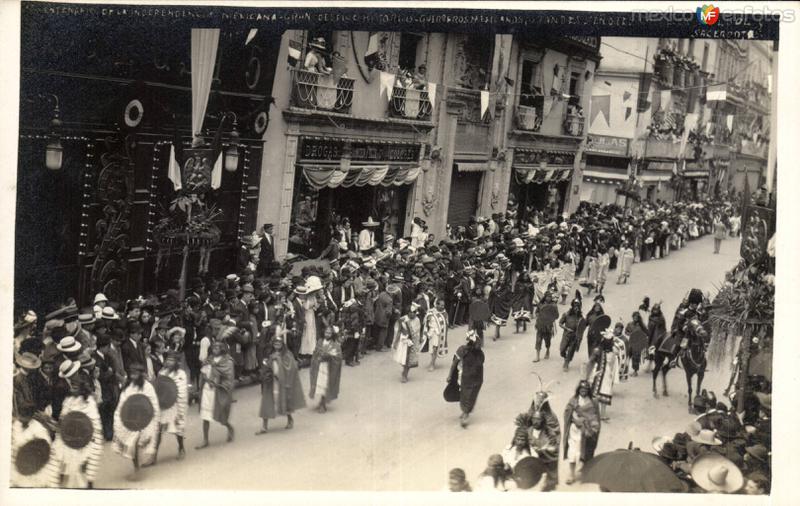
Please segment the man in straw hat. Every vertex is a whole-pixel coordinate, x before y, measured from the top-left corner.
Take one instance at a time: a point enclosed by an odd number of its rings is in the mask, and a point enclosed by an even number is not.
[[[692,463],[691,474],[692,478],[697,485],[706,492],[717,493],[735,493],[741,490],[744,485],[744,478],[742,472],[734,463],[722,456],[715,453],[709,453],[698,458]]]
[[[373,252],[373,251],[377,245],[375,238],[375,229],[381,224],[373,220],[371,215],[366,222],[361,222],[364,228],[359,232],[358,243],[359,252],[363,255],[368,255]]]
[[[137,477],[142,459],[147,463],[155,456],[159,417],[160,416],[158,398],[153,386],[145,380],[145,365],[137,362],[130,366],[128,374],[128,381],[121,393],[120,398],[114,417],[114,448],[117,453],[133,461],[134,470],[133,479]]]
[[[156,442],[155,454],[151,464],[155,464],[164,432],[175,434],[178,446],[177,460],[181,460],[185,457],[184,436],[188,403],[188,383],[185,371],[180,366],[180,353],[176,351],[171,351],[166,354],[163,366],[159,372],[159,376],[156,380],[157,394],[162,394],[159,396],[160,406],[159,429]],[[167,394],[161,393],[162,388]],[[163,388],[158,385],[165,385]]]

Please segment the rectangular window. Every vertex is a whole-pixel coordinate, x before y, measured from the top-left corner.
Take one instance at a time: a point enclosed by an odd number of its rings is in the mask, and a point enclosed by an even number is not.
[[[709,44],[710,43],[706,42],[704,44],[702,62],[702,66],[701,68],[703,71],[707,71],[708,60],[709,54]]]
[[[417,59],[418,47],[422,37],[420,34],[414,33],[402,33],[401,35],[398,62],[399,68],[413,73],[416,69],[418,64]]]
[[[534,106],[534,100],[535,96],[542,95],[542,89],[539,82],[539,65],[535,62],[531,60],[523,60],[522,67],[522,76],[520,84],[520,105],[531,107]]]
[[[688,42],[688,56],[694,58],[695,44],[695,39],[690,39]]]

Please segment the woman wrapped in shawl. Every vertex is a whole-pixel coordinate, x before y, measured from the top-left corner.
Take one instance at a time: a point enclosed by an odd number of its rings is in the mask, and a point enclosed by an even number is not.
[[[327,402],[335,400],[338,396],[340,384],[342,363],[342,352],[340,344],[337,340],[334,327],[326,327],[323,333],[323,339],[318,340],[311,360],[310,377],[310,389],[309,396],[313,399],[317,393],[320,398],[317,409],[320,414],[327,411]]]
[[[578,461],[585,463],[593,458],[598,441],[601,424],[598,402],[592,397],[592,390],[588,381],[581,381],[576,389],[575,394],[568,403],[565,410],[564,421],[565,430],[563,435],[564,459],[569,462],[570,475],[567,480],[567,484],[573,483],[575,479],[575,472]]]
[[[287,415],[286,429],[291,429],[293,425],[292,413],[297,410],[306,406],[306,402],[296,361],[284,342],[286,331],[279,328],[272,343],[272,352],[268,357],[263,359],[260,370],[262,394],[259,415],[262,419],[262,429],[255,434],[260,436],[268,431],[268,420],[280,416]]]
[[[211,346],[211,353],[205,362],[201,370],[202,374],[201,403],[201,418],[203,422],[203,443],[195,449],[203,449],[209,445],[208,436],[211,420],[216,421],[226,427],[228,431],[227,443],[234,440],[234,430],[228,421],[233,400],[232,395],[234,384],[234,363],[232,358],[228,353],[228,347],[224,342],[216,341]]]

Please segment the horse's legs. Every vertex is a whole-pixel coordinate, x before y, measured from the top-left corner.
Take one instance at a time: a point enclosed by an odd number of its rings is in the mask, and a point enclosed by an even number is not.
[[[667,383],[666,379],[668,371],[670,370],[670,366],[668,362],[664,365],[662,371],[663,389],[662,393],[664,397],[669,396],[669,395],[667,387]]]
[[[704,359],[703,361],[698,369],[697,374],[697,392],[701,392],[702,383],[704,378],[705,369],[707,365],[707,363]]]
[[[658,398],[657,387],[656,383],[658,374],[661,367],[661,363],[658,359],[657,353],[654,358],[653,364],[652,377],[652,389],[654,398]]]
[[[683,365],[688,389],[688,399],[689,413],[693,415],[692,392],[692,378],[695,373],[689,365],[684,361]],[[699,393],[700,386],[698,382],[698,391]]]

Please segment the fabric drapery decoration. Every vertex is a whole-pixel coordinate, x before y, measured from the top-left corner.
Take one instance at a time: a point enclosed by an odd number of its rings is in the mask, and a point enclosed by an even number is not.
[[[572,168],[554,169],[527,169],[515,168],[515,176],[518,184],[529,184],[556,183],[569,180],[572,175]]]
[[[489,91],[481,90],[480,93],[480,109],[481,119],[484,118],[489,108],[490,95]]]
[[[222,175],[222,171],[223,153],[221,150],[218,155],[212,170],[210,185],[212,189],[218,189],[221,185]]]
[[[468,163],[470,162],[457,162],[456,164],[458,172],[480,172],[488,170],[488,162]]]
[[[427,85],[428,99],[431,105],[431,113],[432,117],[435,113],[436,95],[436,83],[428,82]]]
[[[302,166],[303,174],[309,186],[318,191],[324,188],[373,186],[397,186],[413,183],[418,177],[421,172],[421,167],[406,167],[383,165],[362,165],[358,166],[351,166],[348,171],[343,171],[337,166]]]
[[[729,113],[726,117],[726,122],[727,130],[730,132],[734,131],[733,130],[733,123],[734,115]]]
[[[220,29],[191,29],[191,72],[192,94],[192,135],[197,135],[201,132],[206,111],[215,66],[220,33]]]
[[[683,153],[685,149],[688,140],[689,132],[695,129],[697,125],[698,117],[699,117],[698,113],[689,113],[685,116],[684,123],[684,129],[680,144],[680,153]]]
[[[387,102],[391,101],[394,83],[396,78],[395,74],[390,73],[386,72],[380,71],[379,80],[380,78],[380,95],[385,98]]]
[[[174,145],[170,145],[170,151],[168,171],[168,179],[172,182],[174,190],[177,191],[181,189],[182,187],[181,170],[177,162],[175,154],[175,150]]]
[[[552,109],[553,103],[554,105],[555,98],[551,96],[546,96],[543,100],[543,118],[545,118],[549,117],[549,115]]]

